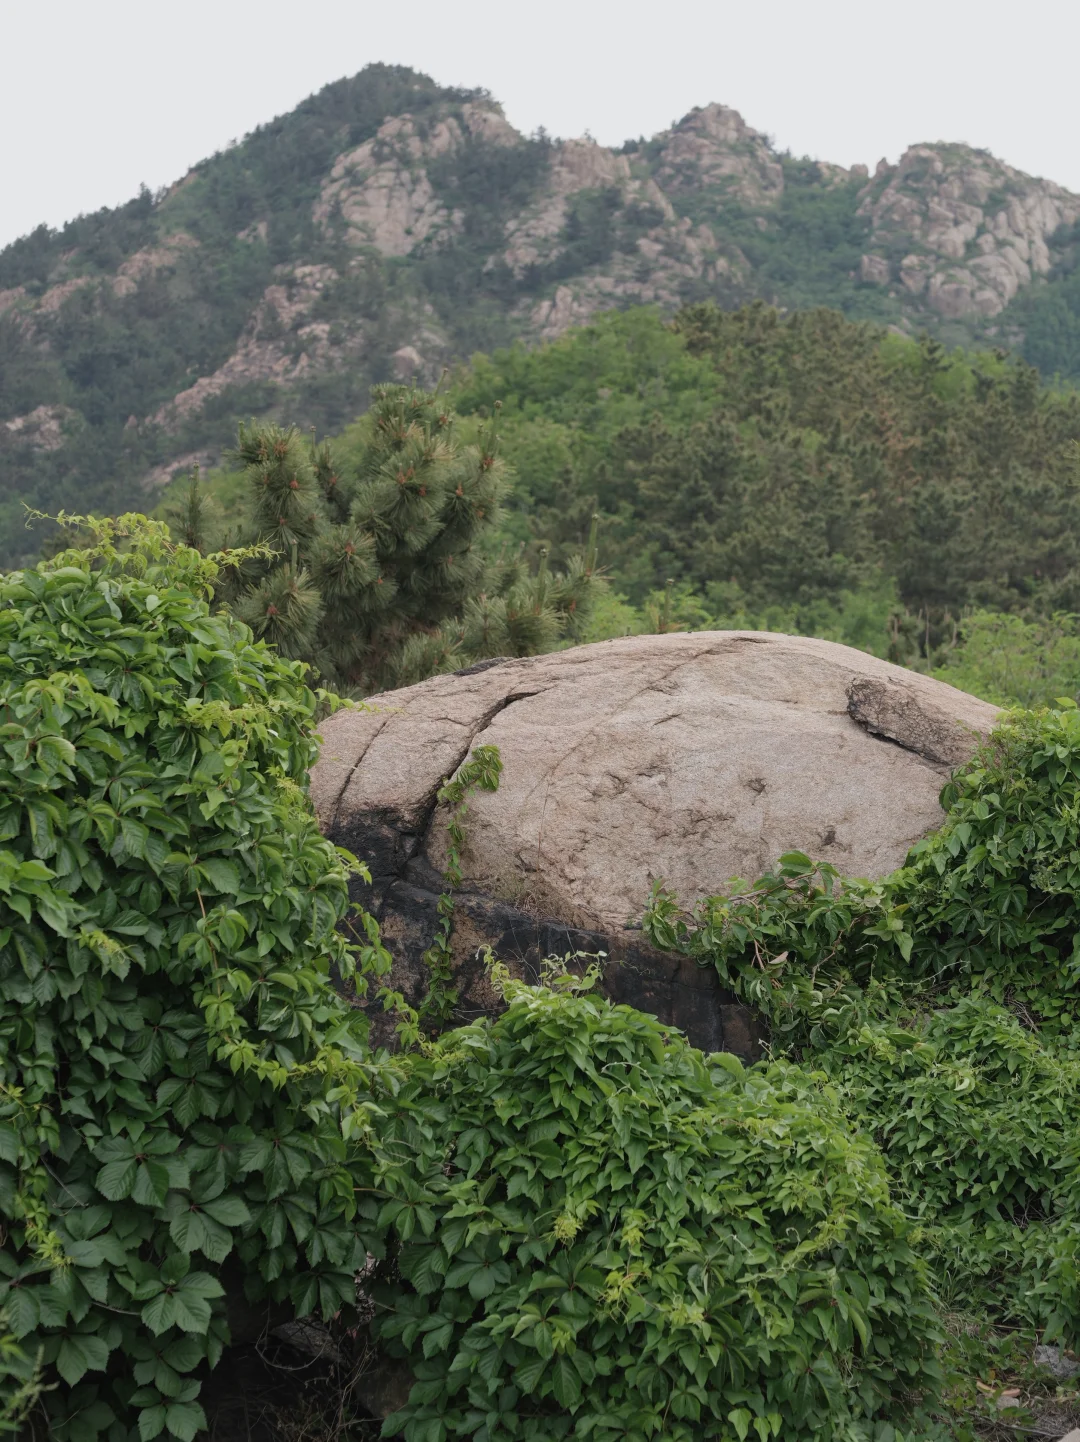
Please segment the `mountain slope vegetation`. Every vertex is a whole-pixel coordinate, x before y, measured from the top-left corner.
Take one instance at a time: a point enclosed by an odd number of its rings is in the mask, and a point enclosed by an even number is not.
[[[503,451],[518,473],[512,534],[559,547],[575,545],[594,511],[600,516],[600,551],[616,589],[638,607],[656,602],[668,582],[688,624],[758,625],[820,634],[882,650],[892,611],[894,660],[931,659],[972,608],[1047,615],[1080,609],[1077,474],[1080,396],[1043,385],[1035,369],[1000,352],[948,352],[934,339],[909,340],[821,309],[788,314],[757,304],[730,313],[707,305],[685,309],[669,324],[648,310],[611,315],[538,351],[517,347],[476,359],[453,393],[458,410],[483,420],[500,400]],[[877,636],[859,632],[869,621]]]
[[[337,83],[192,170],[170,190],[28,235],[0,252],[0,549],[7,561],[37,553],[22,525],[22,504],[116,511],[143,501],[181,468],[220,460],[241,414],[337,431],[365,407],[371,384],[390,379],[434,381],[443,367],[483,350],[553,339],[604,310],[652,304],[666,313],[709,300],[727,310],[758,298],[788,309],[822,305],[911,334],[926,330],[949,344],[1008,344],[1048,373],[1080,375],[1080,298],[1075,271],[1080,198],[965,146],[920,145],[874,175],[779,154],[735,112],[717,104],[693,110],[668,132],[611,150],[590,141],[519,135],[486,92],[448,89],[405,67],[375,66]]]

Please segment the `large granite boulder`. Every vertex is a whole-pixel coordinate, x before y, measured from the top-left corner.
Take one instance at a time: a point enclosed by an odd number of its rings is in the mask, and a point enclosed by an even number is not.
[[[753,880],[785,851],[799,849],[850,874],[879,877],[900,864],[910,846],[942,821],[938,794],[951,769],[966,760],[994,723],[996,708],[953,688],[835,643],[759,632],[703,632],[626,638],[533,658],[488,662],[373,699],[371,710],[340,712],[324,723],[322,753],[310,781],[323,832],[368,862],[373,883],[356,894],[377,915],[395,960],[394,984],[415,1000],[427,989],[422,954],[432,940],[445,855],[446,821],[435,795],[477,744],[496,743],[504,764],[499,790],[472,796],[453,944],[463,1019],[497,1005],[475,952],[485,941],[523,974],[532,974],[542,956],[578,950],[607,952],[604,990],[685,1030],[698,1046],[753,1055],[759,1039],[753,1017],[719,989],[714,973],[647,947],[636,924],[653,883],[660,878],[687,903],[724,888],[733,875]]]

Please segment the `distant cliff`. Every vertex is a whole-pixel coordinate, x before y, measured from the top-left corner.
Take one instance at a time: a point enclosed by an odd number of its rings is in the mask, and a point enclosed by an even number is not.
[[[721,104],[693,110],[671,130],[613,151],[592,141],[520,136],[484,93],[448,90],[409,70],[377,65],[326,90],[192,171],[166,192],[26,237],[0,253],[0,549],[9,560],[25,547],[20,502],[81,508],[139,504],[180,466],[217,461],[240,413],[274,413],[304,425],[334,429],[363,407],[370,383],[389,376],[435,378],[445,364],[499,344],[549,339],[604,308],[713,299],[728,307],[758,296],[787,308],[822,304],[911,333],[928,328],[946,341],[1017,346],[1044,368],[1080,375],[1080,297],[1073,270],[1080,197],[962,145],[919,145],[874,173],[790,158]]]

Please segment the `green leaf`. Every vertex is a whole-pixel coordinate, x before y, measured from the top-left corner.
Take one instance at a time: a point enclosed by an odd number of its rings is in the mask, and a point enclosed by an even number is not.
[[[447,1264],[447,1257],[439,1245],[428,1245],[403,1249],[399,1264],[403,1274],[420,1295],[427,1295],[437,1290],[443,1284],[443,1277]]]
[[[140,1442],[153,1442],[165,1432],[166,1418],[166,1407],[160,1404],[145,1408],[140,1412],[138,1421]]]
[[[478,1301],[489,1296],[495,1291],[497,1281],[494,1268],[486,1267],[479,1267],[471,1276],[468,1283],[469,1295]]]
[[[549,1365],[548,1359],[542,1356],[535,1356],[520,1364],[513,1373],[514,1378],[517,1383],[526,1394],[534,1394]]]
[[[744,1408],[736,1408],[728,1413],[728,1420],[735,1429],[740,1442],[745,1442],[753,1417],[752,1413]]]
[[[207,1238],[207,1229],[201,1212],[193,1207],[178,1213],[170,1222],[169,1233],[171,1238],[183,1251],[189,1253],[203,1248]]]
[[[235,863],[220,858],[211,858],[200,861],[200,869],[209,880],[215,891],[229,895],[236,895],[241,888],[239,871]]]
[[[202,1204],[202,1209],[212,1218],[226,1227],[237,1227],[247,1225],[251,1220],[251,1215],[248,1207],[241,1197],[230,1195],[213,1199]]]
[[[148,1159],[137,1164],[135,1179],[131,1191],[132,1200],[144,1206],[162,1206],[170,1186],[170,1172],[166,1165]]]
[[[160,1335],[174,1325],[178,1325],[179,1308],[175,1294],[162,1291],[146,1303],[141,1310],[141,1318],[155,1335]],[[186,1330],[198,1331],[206,1328],[193,1327]]]
[[[453,1336],[453,1323],[447,1319],[442,1321],[437,1325],[424,1333],[422,1347],[425,1359],[444,1353],[449,1346]]]
[[[108,1365],[109,1349],[103,1338],[87,1334],[68,1334],[61,1339],[55,1365],[59,1373],[70,1386],[79,1382],[86,1372],[93,1370],[102,1371]]]
[[[170,1366],[179,1373],[186,1373],[198,1366],[205,1356],[205,1348],[197,1338],[185,1337],[172,1342],[166,1346],[162,1355]]]
[[[554,1359],[551,1370],[551,1382],[553,1394],[561,1406],[571,1410],[576,1408],[581,1399],[580,1379],[568,1356],[560,1355]]]
[[[19,1339],[34,1331],[39,1324],[40,1317],[37,1293],[37,1287],[20,1285],[8,1289],[2,1300],[2,1316],[15,1337]]]
[[[196,1402],[178,1402],[169,1404],[165,1411],[165,1424],[168,1431],[182,1442],[192,1442],[198,1432],[205,1429],[207,1424],[202,1407]]]

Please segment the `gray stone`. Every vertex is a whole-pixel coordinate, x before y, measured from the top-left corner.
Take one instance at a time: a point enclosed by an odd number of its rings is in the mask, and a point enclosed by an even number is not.
[[[415,1379],[407,1363],[403,1360],[391,1358],[373,1348],[368,1362],[354,1383],[353,1394],[357,1402],[374,1417],[384,1419],[406,1406]]]
[[[686,1030],[696,1045],[754,1055],[759,1037],[752,1017],[719,989],[714,972],[649,947],[636,927],[654,882],[670,885],[685,905],[724,889],[734,875],[753,881],[785,851],[801,850],[852,875],[881,876],[901,863],[911,845],[942,822],[938,794],[951,769],[968,757],[997,717],[995,708],[950,687],[835,643],[752,631],[629,637],[534,658],[506,660],[374,698],[372,711],[341,711],[323,724],[324,746],[310,780],[323,831],[369,863],[373,883],[356,894],[379,918],[395,960],[394,983],[412,999],[425,989],[422,954],[434,934],[448,820],[435,795],[478,743],[498,745],[504,768],[499,790],[471,797],[453,942],[464,1018],[496,1005],[475,952],[487,943],[521,975],[533,976],[542,956],[572,951],[607,952],[607,992]]]
[[[1039,1345],[1034,1348],[1034,1364],[1047,1370],[1058,1380],[1066,1381],[1080,1375],[1080,1363],[1075,1358],[1065,1355],[1058,1346]]]

